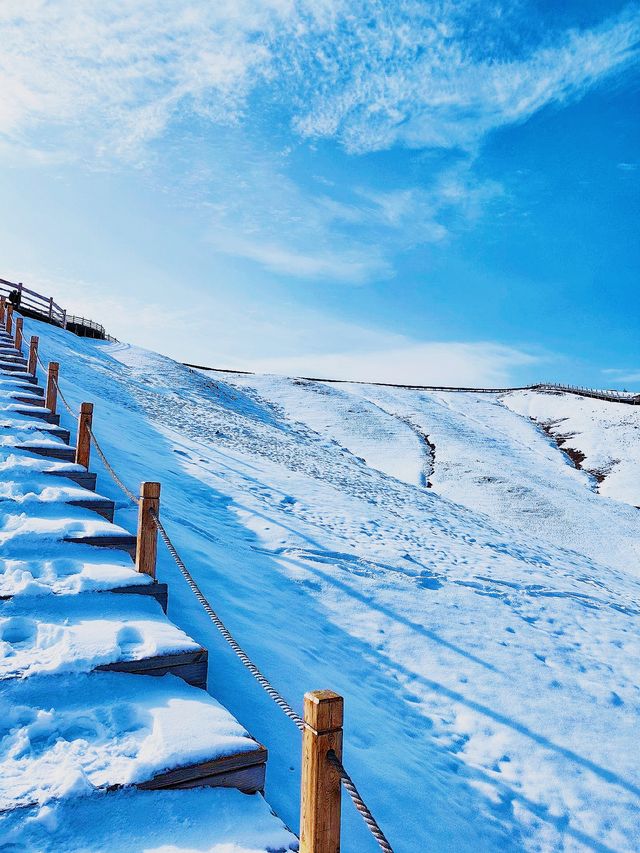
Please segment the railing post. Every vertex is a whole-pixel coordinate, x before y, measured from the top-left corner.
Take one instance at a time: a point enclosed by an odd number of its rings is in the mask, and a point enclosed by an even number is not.
[[[7,306],[6,315],[6,321],[5,325],[6,331],[10,336],[12,333],[12,324],[13,310],[13,306],[10,302]]]
[[[49,314],[48,312],[49,321],[51,321],[53,313],[53,297],[50,297],[49,302]]]
[[[57,405],[57,386],[59,371],[59,363],[55,362],[49,362],[48,369],[46,395],[45,405],[51,412],[55,414]]]
[[[6,301],[5,297],[1,295],[0,300],[0,323],[4,323],[5,319]]]
[[[300,829],[300,853],[340,853],[341,784],[340,776],[326,756],[331,749],[341,761],[342,755],[343,698],[331,690],[306,692],[304,699],[304,716],[305,728],[303,733]]]
[[[62,328],[66,330],[67,324],[67,310],[65,309],[63,310],[62,319]]]
[[[29,349],[28,372],[34,376],[36,375],[37,367],[37,359],[39,336],[31,336]]]
[[[140,490],[136,555],[136,570],[146,574],[155,579],[156,575],[157,535],[157,530],[152,517],[152,513],[159,514],[160,483],[154,482],[142,482]]]
[[[14,341],[16,350],[21,353],[22,352],[23,330],[23,318],[17,316],[15,326],[15,339]]]
[[[75,458],[75,463],[83,466],[88,469],[90,456],[91,442],[90,429],[92,425],[93,404],[88,402],[83,402],[80,407],[80,411],[78,419],[78,425],[77,440]]]

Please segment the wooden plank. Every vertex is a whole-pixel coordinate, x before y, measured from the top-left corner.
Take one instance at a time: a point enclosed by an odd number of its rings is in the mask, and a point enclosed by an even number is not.
[[[44,473],[50,476],[64,477],[73,481],[78,485],[91,491],[95,491],[97,476],[94,472],[74,471],[64,471],[52,470],[43,472]]]
[[[11,414],[34,418],[58,426],[60,423],[60,415],[51,412],[43,408],[42,411],[34,411],[26,409],[15,409],[11,410]]]
[[[120,534],[114,533],[97,536],[64,537],[64,541],[82,544],[91,545],[95,547],[112,548],[127,551],[135,561],[136,547],[136,537],[130,534]]]
[[[166,583],[154,582],[150,584],[136,584],[118,587],[105,591],[118,594],[129,594],[151,596],[155,598],[166,614],[168,603],[168,588]]]
[[[21,445],[16,449],[24,450],[47,458],[51,458],[60,461],[64,461],[73,462],[75,458],[75,449],[66,445],[54,446],[38,446],[25,444],[27,445]]]
[[[96,499],[75,499],[65,502],[70,505],[93,511],[100,515],[108,521],[113,523],[115,508],[115,503],[109,499],[97,497]]]
[[[153,676],[160,676],[170,673],[179,677],[193,686],[206,690],[207,683],[208,653],[205,648],[193,651],[162,655],[131,661],[120,661],[99,666],[97,670],[114,671]]]
[[[256,742],[256,749],[249,752],[239,753],[212,761],[187,766],[159,774],[152,779],[138,784],[137,787],[144,790],[154,790],[172,788],[188,788],[198,786],[237,788],[245,793],[256,793],[264,790],[264,785],[268,753],[265,747]]]
[[[44,399],[35,395],[31,396],[15,394],[10,398],[14,401],[18,403],[22,403],[33,406],[44,407],[45,403]]]

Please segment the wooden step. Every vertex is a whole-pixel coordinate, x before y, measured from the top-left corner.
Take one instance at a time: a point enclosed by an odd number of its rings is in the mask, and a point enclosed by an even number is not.
[[[115,502],[109,499],[97,496],[95,499],[76,499],[69,501],[65,501],[68,505],[90,510],[100,515],[108,521],[113,523],[115,510]]]
[[[262,792],[264,788],[268,750],[258,743],[256,750],[224,757],[216,760],[183,767],[160,774],[146,782],[139,783],[136,787],[145,790],[173,789],[197,787],[201,786],[235,788],[247,794]]]
[[[17,449],[26,451],[48,458],[69,462],[75,462],[75,448],[64,445],[49,445],[45,446],[22,444],[17,447]],[[46,472],[49,473],[58,473],[56,472]]]
[[[113,548],[127,551],[135,561],[137,540],[135,535],[124,532],[122,533],[115,532],[110,534],[90,536],[64,537],[63,541],[94,546],[94,547]]]
[[[206,690],[207,684],[208,654],[207,650],[201,647],[199,650],[156,656],[134,661],[121,661],[96,667],[98,670],[124,672],[153,676],[161,676],[169,673],[177,676],[193,686]]]
[[[43,397],[22,395],[18,393],[12,394],[11,400],[17,403],[22,403],[33,406],[44,407],[45,405],[45,401]]]
[[[166,614],[168,603],[168,589],[167,584],[154,581],[152,584],[137,584],[114,588],[110,590],[103,591],[119,594],[148,595],[154,597]]]
[[[49,437],[55,437],[61,439],[65,444],[69,444],[70,440],[70,431],[64,428],[55,426],[51,426],[45,430],[41,430]],[[0,429],[7,431],[16,431],[13,424],[9,426],[3,425]],[[29,428],[37,431],[37,426],[35,423],[33,427],[29,424]],[[24,425],[20,427],[20,431],[24,431]],[[0,422],[2,419],[0,414],[0,416]]]
[[[48,409],[44,409],[37,411],[25,408],[26,409],[17,408],[9,411],[13,414],[25,417],[30,417],[38,419],[57,426],[60,422],[60,415],[51,413]],[[42,407],[38,406],[38,410]]]
[[[90,491],[95,491],[96,487],[97,476],[95,473],[86,471],[66,471],[52,470],[43,472],[44,473],[50,476],[64,477],[70,479],[78,485]]]

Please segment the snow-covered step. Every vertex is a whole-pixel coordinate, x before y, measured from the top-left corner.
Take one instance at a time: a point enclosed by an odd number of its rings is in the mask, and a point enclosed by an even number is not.
[[[4,435],[8,435],[12,432],[31,433],[35,431],[43,432],[46,436],[60,439],[63,443],[68,445],[70,441],[70,431],[57,425],[44,423],[31,419],[18,420],[14,418],[8,417],[6,411],[0,414],[0,429],[2,429]]]
[[[0,432],[0,477],[9,477],[13,479],[20,477],[31,477],[37,472],[52,476],[67,478],[87,490],[95,490],[96,484],[96,474],[85,470],[82,466],[72,463],[51,460],[32,455],[11,447],[2,446],[3,439]],[[53,433],[56,428],[50,427],[47,432]]]
[[[195,686],[206,688],[208,655],[206,650],[168,620],[157,602],[149,597],[106,594],[98,596],[86,593],[73,596],[19,597],[6,603],[0,610],[0,679],[32,677],[39,674],[60,674],[68,672],[88,672],[99,669],[159,676],[170,672]]]
[[[14,480],[0,479],[0,500],[13,503],[14,509],[27,512],[33,509],[37,512],[40,506],[50,506],[56,503],[88,509],[99,514],[108,521],[113,522],[115,507],[114,501],[93,492],[88,491],[80,486],[63,480],[52,481],[46,473],[33,473],[30,477],[18,478]]]
[[[247,796],[234,790],[196,788],[189,790],[167,791],[141,791],[132,789],[103,792],[56,801],[43,808],[34,807],[0,814],[0,835],[10,849],[36,851],[43,853],[128,853],[140,850],[144,838],[144,849],[179,853],[283,853],[299,849],[297,839],[274,814],[261,795]]]
[[[22,550],[27,548],[49,547],[62,541],[126,550],[135,558],[136,537],[123,528],[94,515],[91,511],[80,507],[56,503],[51,505],[35,502],[36,506],[29,507],[28,511],[21,511],[12,503],[5,505],[0,502],[0,542],[5,556],[19,556]]]
[[[15,597],[28,596],[70,596],[85,592],[117,592],[153,596],[166,611],[167,585],[155,582],[147,575],[136,571],[129,555],[123,552],[102,550],[81,544],[62,542],[56,545],[55,551],[43,552],[36,539],[35,547],[13,557],[0,556],[0,599],[8,600]]]
[[[4,414],[9,413],[18,416],[34,418],[41,420],[47,423],[58,425],[60,424],[60,415],[53,413],[40,403],[35,403],[31,404],[17,401],[9,406],[0,407],[0,412]]]
[[[27,363],[15,363],[9,360],[4,360],[0,359],[0,371],[4,373],[10,373],[15,372],[26,373],[25,367]]]
[[[145,678],[135,675],[102,672],[85,675],[55,675],[0,682],[0,810],[40,803],[96,788],[133,785],[148,788],[207,786],[234,787],[250,793],[263,789],[267,752],[215,698],[175,677]]]

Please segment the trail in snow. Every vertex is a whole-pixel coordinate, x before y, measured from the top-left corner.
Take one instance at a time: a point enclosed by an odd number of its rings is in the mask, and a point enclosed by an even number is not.
[[[46,339],[49,352],[66,366],[61,379],[73,400],[96,400],[95,430],[130,486],[153,475],[163,482],[162,516],[193,574],[242,644],[298,709],[304,689],[330,686],[346,696],[345,762],[399,853],[422,851],[572,850],[631,851],[639,847],[640,774],[629,737],[637,727],[640,703],[636,666],[640,645],[637,579],[614,546],[608,549],[585,529],[598,518],[603,541],[631,543],[635,510],[595,494],[586,475],[572,469],[551,442],[531,424],[493,399],[481,404],[466,396],[457,409],[432,395],[400,405],[396,396],[332,400],[324,426],[320,402],[310,415],[290,388],[271,401],[265,388],[241,387],[232,375],[214,381],[154,354],[122,346],[75,342],[52,330]],[[160,575],[171,583],[173,619],[210,650],[210,691],[270,748],[267,796],[287,822],[296,825],[300,746],[297,732],[230,655],[164,555]],[[345,853],[376,850],[357,815],[345,804]],[[429,435],[436,448],[432,490],[420,484],[426,453],[405,418]],[[567,535],[551,522],[557,510],[567,526],[583,524],[584,535]],[[131,527],[132,510],[120,509],[118,522]],[[500,475],[488,498],[483,478]],[[332,406],[342,412],[334,432]]]

